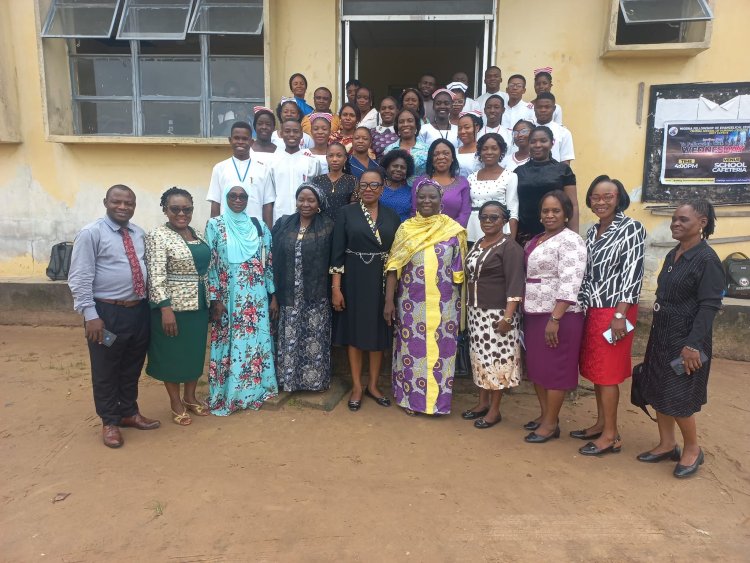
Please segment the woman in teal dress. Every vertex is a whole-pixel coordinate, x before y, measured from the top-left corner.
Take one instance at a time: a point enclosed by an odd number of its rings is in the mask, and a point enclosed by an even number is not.
[[[271,320],[279,315],[273,279],[271,252],[271,234],[263,222],[245,214],[249,195],[240,185],[225,190],[224,196],[227,204],[222,215],[208,220],[206,238],[211,251],[211,264],[208,272],[212,327],[209,372],[209,408],[213,414],[223,416],[242,409],[259,409],[265,401],[277,395],[278,391],[273,358],[271,330]]]
[[[163,381],[169,397],[174,422],[184,427],[192,423],[188,410],[198,416],[208,416],[207,405],[197,399],[195,393],[198,380],[203,373],[208,323],[207,274],[210,257],[210,251],[201,233],[189,226],[194,208],[191,194],[183,189],[172,187],[161,196],[161,207],[169,221],[150,232],[146,238],[146,258],[151,308],[151,335],[146,373],[157,380]],[[180,398],[180,384],[184,384],[184,393]]]

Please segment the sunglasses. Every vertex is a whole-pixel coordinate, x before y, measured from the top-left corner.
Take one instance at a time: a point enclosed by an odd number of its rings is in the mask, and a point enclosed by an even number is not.
[[[172,214],[177,215],[181,213],[185,215],[191,215],[194,210],[193,206],[184,207],[174,206],[168,206],[167,208]]]
[[[359,190],[364,191],[370,190],[371,191],[377,191],[383,184],[378,182],[374,182],[368,183],[362,182],[364,183],[359,183],[358,186]]]
[[[477,217],[479,218],[480,222],[488,222],[493,223],[497,222],[500,218],[502,216],[495,214],[482,214]]]
[[[244,193],[229,193],[227,197],[231,200],[247,201],[248,199],[248,194]]]

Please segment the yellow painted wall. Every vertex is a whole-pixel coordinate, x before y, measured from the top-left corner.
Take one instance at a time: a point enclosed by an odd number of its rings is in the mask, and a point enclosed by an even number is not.
[[[135,221],[148,230],[163,220],[157,201],[162,191],[176,184],[193,192],[198,209],[193,224],[202,227],[208,215],[208,205],[204,201],[212,166],[229,155],[228,147],[173,145],[110,144],[67,144],[45,140],[35,14],[32,0],[8,0],[0,3],[0,15],[15,49],[0,51],[0,65],[13,65],[16,71],[21,144],[0,145],[0,275],[43,275],[52,242],[71,239],[82,225],[102,215],[101,199],[107,187],[115,183],[129,184],[139,195]],[[608,16],[606,0],[499,0],[497,54],[506,78],[515,71],[529,76],[534,67],[554,66],[554,91],[565,111],[565,122],[574,134],[577,158],[573,165],[582,193],[592,178],[603,172],[622,179],[631,193],[638,196],[642,176],[646,121],[645,109],[641,127],[635,124],[638,81],[650,84],[710,81],[735,81],[747,79],[746,49],[739,48],[750,13],[750,3],[745,0],[718,0],[711,48],[695,57],[646,59],[603,59],[599,57]],[[309,82],[308,102],[315,87],[324,83],[337,95],[339,54],[337,0],[271,0],[269,33],[272,101],[288,93],[288,77],[294,72],[304,72]],[[670,241],[667,219],[650,215],[636,202],[630,214],[644,222],[653,241]],[[750,219],[720,219],[716,236],[750,234]],[[653,273],[667,248],[650,248],[647,287],[653,288]],[[749,244],[715,246],[721,257],[737,249],[750,254]],[[594,217],[585,209],[582,225],[590,224]]]

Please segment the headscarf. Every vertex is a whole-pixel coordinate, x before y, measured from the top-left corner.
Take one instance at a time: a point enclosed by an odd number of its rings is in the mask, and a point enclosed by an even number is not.
[[[259,237],[255,226],[245,211],[237,212],[232,211],[228,204],[228,196],[230,191],[235,187],[241,187],[246,194],[248,192],[240,186],[230,186],[225,188],[224,195],[225,205],[222,214],[224,220],[226,233],[228,262],[231,264],[238,264],[246,262],[255,256],[262,242]]]
[[[321,211],[324,211],[327,207],[328,203],[325,194],[321,191],[319,187],[314,184],[310,182],[303,182],[298,188],[295,193],[295,201],[302,190],[307,189],[313,192],[318,202]]]
[[[459,241],[461,256],[465,257],[467,249],[467,234],[465,229],[453,219],[441,213],[426,217],[417,212],[415,216],[402,223],[397,232],[385,267],[386,271],[395,270],[399,278],[403,269],[417,252],[433,247],[437,243],[446,241],[455,236]]]
[[[440,89],[435,90],[432,95],[432,99],[434,100],[439,94],[444,93],[448,94],[450,96],[451,100],[455,99],[455,94],[449,90],[448,90],[444,88],[440,88]]]
[[[311,125],[315,119],[321,118],[324,119],[330,123],[332,123],[333,117],[331,113],[325,112],[315,112],[307,116]]]
[[[533,71],[534,76],[542,72],[544,72],[551,75],[553,70],[553,68],[548,66],[546,67],[538,68]]]

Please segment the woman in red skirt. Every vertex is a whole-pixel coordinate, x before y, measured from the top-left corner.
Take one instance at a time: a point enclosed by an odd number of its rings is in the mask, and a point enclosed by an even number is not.
[[[624,215],[623,211],[629,207],[630,199],[622,183],[603,174],[593,181],[586,195],[586,205],[599,217],[599,222],[588,230],[586,241],[588,254],[586,270],[579,300],[587,310],[580,360],[580,371],[584,377],[594,383],[597,403],[597,421],[587,428],[570,432],[571,437],[589,441],[578,451],[583,455],[597,455],[620,452],[621,441],[617,426],[617,413],[619,398],[619,385],[631,375],[631,351],[634,329],[637,321],[639,297],[643,275],[645,230],[640,223]]]

